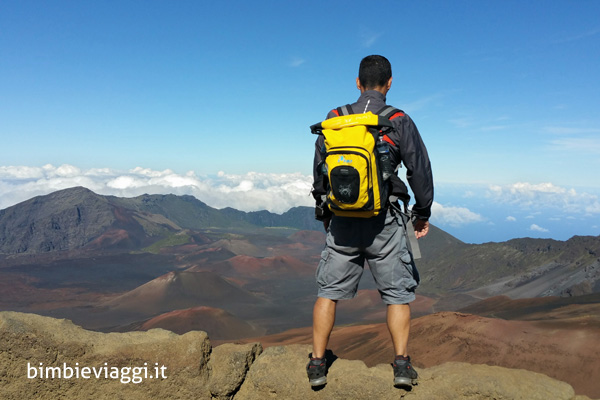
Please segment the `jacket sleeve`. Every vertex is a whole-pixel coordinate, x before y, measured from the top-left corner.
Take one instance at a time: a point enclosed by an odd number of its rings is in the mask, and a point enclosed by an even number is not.
[[[426,147],[415,124],[407,114],[393,120],[396,129],[389,135],[390,139],[394,142],[394,146],[391,146],[391,153],[397,165],[403,163],[406,169],[406,177],[414,196],[415,202],[411,212],[418,218],[427,220],[430,216],[434,193],[433,179],[430,161]]]

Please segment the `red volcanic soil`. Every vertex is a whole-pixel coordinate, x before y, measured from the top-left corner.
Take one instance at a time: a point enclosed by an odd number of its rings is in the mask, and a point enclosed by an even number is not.
[[[291,256],[282,256],[259,258],[249,256],[242,255],[231,258],[227,261],[237,273],[255,278],[267,277],[276,275],[295,276],[309,276],[314,275],[316,266],[305,263]]]
[[[27,312],[33,312],[43,310],[47,310],[64,307],[72,307],[85,306],[96,302],[103,301],[111,296],[106,294],[91,292],[84,289],[75,287],[59,288],[42,288],[35,286],[40,280],[26,275],[12,274],[0,274],[0,310],[15,310]]]
[[[201,330],[208,333],[211,339],[222,340],[228,340],[243,337],[248,337],[263,334],[265,330],[257,327],[231,314],[224,310],[217,308],[201,306],[193,308],[172,311],[155,317],[143,323],[138,330],[147,330],[155,328],[160,328],[169,330],[179,334],[183,334],[192,330]]]
[[[433,313],[433,308],[437,301],[437,300],[426,296],[418,295],[417,293],[415,301],[411,302],[411,313],[413,318],[416,318],[420,316],[429,314]]]
[[[148,315],[156,315],[157,313],[203,305],[214,306],[218,304],[226,306],[232,304],[245,305],[256,304],[262,301],[243,289],[210,272],[173,271],[157,278],[135,289],[108,301],[104,305],[116,310],[129,310]]]
[[[364,289],[358,291],[357,296],[353,299],[344,301],[338,303],[337,310],[338,316],[342,316],[344,320],[360,322],[376,322],[385,321],[386,317],[386,306],[382,301],[379,292],[375,289]],[[432,308],[436,300],[425,296],[417,295],[415,301],[411,303],[411,312],[414,317],[433,313]]]
[[[222,247],[204,247],[193,244],[194,245],[185,245],[178,248],[173,248],[173,253],[179,255],[178,259],[182,261],[183,263],[192,266],[220,262],[235,256],[236,254]],[[178,251],[182,247],[184,247],[184,251]]]
[[[468,314],[454,313],[441,313],[420,318],[414,321],[411,334],[411,352],[419,363],[425,366],[438,364],[442,361],[463,361],[475,364],[482,363],[513,368],[521,368],[542,373],[571,384],[579,394],[583,394],[596,398],[600,397],[600,328],[554,322],[514,321],[486,318]]]
[[[337,308],[337,314],[351,318],[353,315],[355,320],[360,320],[371,322],[385,321],[386,311],[378,291],[365,289],[365,290],[358,290],[356,297],[350,300],[339,302]]]
[[[130,235],[126,230],[122,229],[114,229],[109,231],[108,231],[87,244],[86,249],[91,250],[95,249],[100,250],[104,250],[112,248],[134,248],[136,243],[132,239]]]
[[[258,256],[264,255],[265,251],[251,243],[247,240],[229,239],[221,239],[211,244],[211,247],[220,247],[229,251],[235,254],[245,254],[249,255]]]
[[[600,293],[570,297],[548,297],[524,299],[511,299],[506,296],[497,296],[486,299],[459,310],[466,313],[509,319],[557,321],[571,325],[576,324],[600,327]]]
[[[493,365],[539,372],[571,384],[578,394],[584,394],[593,398],[600,398],[600,328],[593,326],[589,327],[562,325],[552,322],[528,321],[509,321],[453,312],[444,312],[417,318],[412,321],[409,351],[416,366],[428,367],[450,361]],[[361,359],[369,366],[391,362],[394,354],[386,324],[337,327],[332,334],[329,346],[337,356],[348,359]],[[274,345],[301,343],[311,344],[311,328],[301,328],[252,340],[246,339],[242,342],[260,341],[265,348]]]
[[[246,255],[238,255],[224,261],[211,264],[199,265],[192,267],[186,270],[192,272],[210,270],[229,277],[236,277],[242,280],[249,279],[264,279],[279,278],[290,279],[296,277],[312,277],[316,269],[316,265],[308,264],[301,261],[294,257],[287,255],[260,258]]]
[[[324,232],[316,231],[303,230],[295,233],[287,237],[292,241],[308,245],[318,245],[323,246],[325,243],[326,236]]]

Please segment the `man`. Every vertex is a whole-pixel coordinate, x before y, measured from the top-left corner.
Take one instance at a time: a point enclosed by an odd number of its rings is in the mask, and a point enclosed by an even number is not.
[[[313,312],[313,348],[307,368],[309,381],[312,386],[326,385],[327,363],[325,352],[335,320],[337,301],[355,297],[366,259],[383,301],[387,306],[387,324],[393,344],[395,355],[393,365],[395,386],[409,388],[416,382],[417,374],[412,367],[407,348],[410,325],[410,304],[415,298],[415,290],[420,279],[407,245],[406,222],[394,208],[388,206],[386,211],[370,218],[339,217],[328,213],[322,218],[327,234],[326,246],[317,270],[318,296]],[[394,129],[386,135],[393,168],[403,164],[407,171],[406,175],[416,202],[412,208],[412,222],[417,240],[427,235],[429,227],[428,220],[433,199],[433,181],[428,153],[415,125],[408,115],[400,112],[390,117]],[[361,94],[356,103],[350,105],[354,113],[377,112],[386,105],[386,95],[392,84],[391,64],[384,56],[373,55],[364,58],[360,64],[356,85]],[[313,194],[320,209],[323,190],[321,169],[323,137],[319,136],[315,149]],[[338,115],[333,109],[328,115],[328,119]]]

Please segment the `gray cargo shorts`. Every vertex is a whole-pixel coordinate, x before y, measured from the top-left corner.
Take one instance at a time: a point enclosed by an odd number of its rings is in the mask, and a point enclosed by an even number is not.
[[[418,272],[408,248],[404,222],[400,215],[390,210],[373,218],[350,218],[333,216],[328,230],[326,242],[316,274],[318,288],[318,296],[334,300],[350,299],[356,296],[358,285],[364,269],[364,261],[368,263],[383,302],[387,304],[407,304],[415,299],[415,291],[419,282]]]

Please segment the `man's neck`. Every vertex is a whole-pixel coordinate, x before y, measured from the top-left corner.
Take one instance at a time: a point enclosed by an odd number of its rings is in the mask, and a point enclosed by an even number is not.
[[[386,96],[391,86],[392,82],[392,78],[390,77],[388,81],[385,85],[378,86],[376,87],[365,88],[361,83],[359,78],[356,78],[356,85],[359,90],[360,90],[361,94],[369,90],[374,90],[379,92]]]
[[[388,89],[384,86],[379,86],[381,87],[369,88],[362,88],[361,86],[360,92],[361,90],[361,94],[367,91],[371,90],[379,92],[385,96],[387,95]]]

